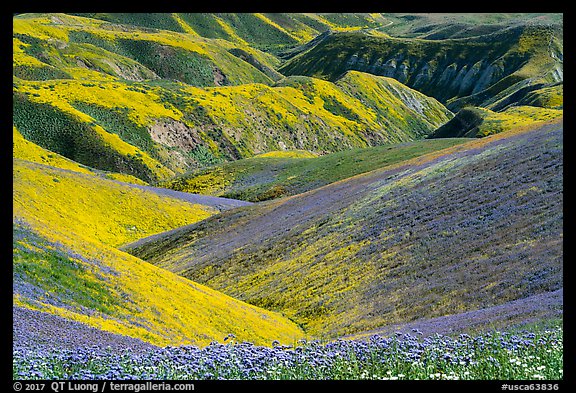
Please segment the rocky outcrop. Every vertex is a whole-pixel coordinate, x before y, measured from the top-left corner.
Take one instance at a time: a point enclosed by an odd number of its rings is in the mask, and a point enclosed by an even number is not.
[[[344,64],[346,69],[356,70],[393,78],[415,89],[423,92],[445,102],[451,98],[472,95],[484,90],[518,68],[515,64],[497,59],[493,61],[489,59],[481,59],[475,62],[469,62],[465,58],[455,62],[448,59],[441,61],[434,59],[420,59],[405,55],[401,53],[391,55],[394,57],[380,57],[373,61],[369,61],[359,53],[355,53],[348,57]],[[524,62],[513,62],[520,65]]]
[[[203,142],[197,132],[192,128],[181,122],[170,119],[167,119],[162,121],[157,121],[151,126],[149,128],[150,135],[153,141],[169,147],[175,147],[187,150],[192,149]]]

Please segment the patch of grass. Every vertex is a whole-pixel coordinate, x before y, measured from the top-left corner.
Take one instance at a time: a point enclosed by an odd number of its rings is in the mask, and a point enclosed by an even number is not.
[[[29,80],[42,80],[65,79],[72,79],[72,76],[66,72],[63,71],[49,65],[41,66],[28,65],[24,64],[25,65],[15,65],[13,68],[13,72],[14,76],[22,79]]]
[[[133,176],[114,172],[100,171],[78,163],[64,157],[59,154],[43,148],[32,142],[25,139],[15,127],[13,127],[13,158],[34,162],[77,172],[95,175],[109,179],[113,179],[129,183],[146,185],[147,183]]]
[[[34,102],[23,93],[15,93],[13,103],[13,124],[25,138],[45,148],[77,162],[100,170],[116,171],[120,168],[141,178],[149,181],[156,178],[140,157],[123,154],[110,148],[106,141],[93,130],[91,125],[84,122],[80,119],[49,104]]]
[[[93,310],[106,314],[115,314],[114,309],[120,305],[120,296],[113,294],[104,277],[97,273],[94,273],[80,256],[73,257],[63,252],[45,240],[40,238],[28,229],[20,225],[14,225],[13,237],[18,240],[13,240],[13,281],[17,287],[24,283],[38,289],[39,294],[37,298],[31,297],[28,299],[60,305],[67,302],[75,304],[78,311]],[[62,302],[62,298],[67,300]]]
[[[56,167],[84,173],[93,173],[89,168],[55,153],[41,147],[36,144],[25,139],[17,129],[13,126],[13,158],[17,158],[40,163]]]
[[[470,140],[465,138],[426,140],[387,145],[361,149],[353,149],[316,157],[304,152],[294,151],[273,152],[260,155],[248,159],[225,163],[179,176],[171,180],[159,183],[159,186],[181,191],[239,199],[255,202],[290,195],[295,195],[359,174],[462,143]]]
[[[157,159],[158,157],[156,153],[154,144],[146,127],[134,123],[129,117],[130,110],[126,107],[107,108],[93,103],[88,103],[79,101],[71,102],[73,107],[90,116],[103,128],[112,133],[119,135],[122,140],[147,152]]]
[[[314,153],[308,151],[302,150],[291,150],[289,151],[273,151],[257,155],[254,157],[261,158],[314,158],[319,156]]]
[[[118,45],[134,59],[153,71],[163,79],[175,79],[194,86],[209,86],[214,85],[214,65],[207,56],[180,48],[169,47],[150,41],[127,39],[118,39]]]
[[[118,24],[136,26],[143,28],[147,30],[154,29],[163,29],[178,32],[185,32],[170,13],[100,13],[96,14],[84,13],[85,14],[78,14],[85,17],[95,18]]]

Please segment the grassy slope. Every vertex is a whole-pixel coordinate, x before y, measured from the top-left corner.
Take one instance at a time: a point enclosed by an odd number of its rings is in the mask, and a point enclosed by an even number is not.
[[[163,107],[149,105],[153,99],[143,100],[144,105],[138,105],[136,92],[126,90],[127,85],[117,82],[105,82],[101,85],[81,82],[72,80],[63,81],[35,82],[22,81],[15,84],[13,96],[13,124],[25,139],[53,152],[92,168],[130,174],[148,182],[173,175],[174,171],[166,167],[144,150],[144,145],[136,139],[144,133],[137,134],[138,126],[134,125],[135,131],[123,137],[129,142],[122,139],[117,128],[107,127],[118,132],[110,132],[88,115],[74,108],[69,102],[79,98],[85,102],[97,102],[101,105],[119,106],[125,100],[135,99],[130,105],[132,112],[144,116],[157,108],[163,114],[169,112]],[[99,89],[98,95],[91,94],[88,88]],[[145,106],[148,111],[139,112]],[[145,95],[139,92],[140,97]]]
[[[546,108],[555,109],[563,109],[563,83],[559,83],[559,84],[532,91],[525,96],[520,99],[519,105],[527,105]]]
[[[208,38],[220,38],[235,42],[248,42],[256,47],[264,49],[276,49],[304,42],[327,30],[340,31],[347,31],[365,29],[375,29],[386,32],[391,35],[413,37],[428,37],[432,35],[448,34],[448,26],[457,26],[449,31],[453,34],[470,35],[481,29],[485,30],[491,26],[501,29],[504,24],[508,25],[528,22],[553,23],[561,21],[561,14],[546,14],[536,13],[528,14],[478,13],[452,14],[430,13],[426,14],[354,13],[271,13],[255,14],[245,13],[239,14],[221,13],[217,14],[197,13],[149,13],[145,14],[107,13],[84,13],[79,15],[121,24],[191,33]]]
[[[491,100],[518,99],[514,94],[522,93],[562,80],[562,40],[561,25],[520,25],[480,36],[458,39],[437,40],[405,39],[357,33],[337,33],[329,35],[314,46],[294,57],[282,65],[279,71],[286,75],[308,75],[334,80],[347,70],[356,70],[394,77],[403,83],[437,99],[447,104],[450,109],[456,110],[466,105],[483,106],[494,104]]]
[[[130,252],[158,265],[256,305],[284,312],[314,335],[337,336],[376,328],[384,325],[459,313],[501,304],[532,295],[558,289],[562,286],[562,177],[563,127],[561,122],[538,127],[524,127],[449,148],[291,197],[239,209],[172,232],[149,241],[142,240],[133,245]]]
[[[215,208],[161,195],[95,176],[14,158],[13,170],[14,236],[13,241],[14,301],[16,305],[45,311],[115,333],[128,335],[159,345],[193,344],[204,345],[213,340],[220,341],[231,332],[243,339],[268,344],[279,337],[287,343],[302,335],[297,326],[281,316],[246,304],[146,263],[117,249],[119,245],[144,236],[201,220],[217,212]]]
[[[181,191],[245,200],[254,202],[302,193],[324,185],[434,151],[469,141],[463,138],[437,140],[423,140],[359,149],[353,149],[317,157],[311,157],[303,152],[273,152],[260,155],[247,159],[230,162],[185,174],[159,184],[159,186]]]
[[[185,90],[195,96],[189,104],[202,107],[205,114],[211,118],[213,123],[224,131],[230,140],[244,142],[237,147],[242,157],[284,148],[318,151],[334,151],[353,146],[363,147],[384,142],[411,140],[424,135],[449,119],[453,115],[435,100],[398,84],[394,87],[404,96],[398,97],[388,90],[393,82],[366,74],[352,72],[336,84],[313,78],[297,77],[283,79],[271,88],[263,85],[253,84],[235,87]],[[387,107],[377,107],[378,100],[386,103]],[[422,107],[422,111],[412,108],[413,102]],[[387,93],[384,98],[376,96]]]
[[[201,220],[218,212],[209,206],[191,205],[172,198],[162,198],[153,194],[149,194],[129,186],[117,183],[91,175],[77,173],[17,159],[14,159],[13,197],[15,211],[23,210],[34,216],[47,220],[56,228],[65,228],[112,246],[116,246],[143,236]]]
[[[217,14],[199,13],[149,13],[145,14],[103,13],[78,14],[111,22],[149,28],[163,29],[193,34],[208,38],[219,38],[234,42],[248,43],[256,48],[274,51],[308,41],[326,30],[341,31],[349,31],[367,29],[385,32],[392,36],[415,37],[433,39],[472,36],[504,28],[511,25],[529,22],[534,23],[555,23],[562,22],[562,14],[522,13],[469,13],[453,14],[431,13],[424,14],[356,13],[273,13],[253,14],[245,13],[239,14],[221,13]]]
[[[531,106],[513,106],[501,112],[495,112],[488,109],[475,107],[465,108],[458,112],[455,117],[428,136],[430,138],[480,137],[486,136],[510,130],[519,126],[535,125],[563,117],[563,110],[559,109],[553,109]]]

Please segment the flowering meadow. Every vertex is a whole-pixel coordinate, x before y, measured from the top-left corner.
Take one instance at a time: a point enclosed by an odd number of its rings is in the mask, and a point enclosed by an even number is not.
[[[25,342],[16,343],[13,350],[13,379],[147,379],[178,380],[182,379],[201,380],[215,379],[226,380],[282,380],[286,379],[315,380],[371,379],[376,380],[422,380],[426,379],[445,380],[558,380],[563,378],[563,336],[561,326],[530,331],[512,332],[493,331],[473,336],[462,334],[452,337],[437,334],[427,337],[416,328],[410,333],[397,333],[389,337],[374,335],[363,341],[339,340],[328,342],[300,340],[292,346],[273,342],[271,347],[257,346],[247,342],[237,342],[233,335],[226,336],[223,343],[214,342],[202,348],[194,346],[125,348],[121,351],[97,345],[74,348],[51,348],[47,346],[27,346]]]

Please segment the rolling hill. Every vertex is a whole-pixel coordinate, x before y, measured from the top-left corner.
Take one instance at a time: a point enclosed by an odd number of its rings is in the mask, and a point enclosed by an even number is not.
[[[344,30],[378,25],[379,15],[357,15],[187,14],[101,14],[85,16],[54,13],[50,14],[19,14],[13,18],[13,125],[24,139],[90,168],[127,175],[147,183],[154,183],[192,169],[253,156],[267,151],[301,149],[319,152],[328,152],[422,138],[450,119],[453,114],[438,102],[393,80],[355,72],[346,73],[335,83],[304,77],[285,77],[276,70],[282,61],[273,55],[254,48],[255,42],[271,46],[257,37],[273,37],[269,29],[296,37],[300,43],[329,28]],[[222,27],[221,33],[205,34],[214,23]]]
[[[272,70],[279,61],[271,55],[256,50],[245,44],[209,39],[190,34],[110,23],[100,20],[63,14],[22,14],[13,18],[13,72],[16,77],[27,80],[75,79],[92,80],[124,80],[135,81],[161,79],[174,80],[197,86],[235,85],[245,83],[271,83],[279,76]],[[239,54],[250,57],[253,64],[242,59]]]
[[[118,249],[118,245],[152,234],[198,221],[221,211],[247,203],[216,198],[209,198],[174,192],[167,195],[166,190],[120,182],[95,175],[14,158],[13,164],[13,301],[15,306],[44,312],[71,320],[111,333],[128,336],[160,346],[186,344],[204,345],[214,340],[221,341],[229,334],[268,345],[276,338],[289,343],[304,335],[296,325],[282,316],[247,304],[153,266]]]
[[[17,129],[13,125],[13,136],[12,140],[13,144],[13,158],[29,161],[81,173],[96,175],[106,178],[134,184],[146,185],[147,183],[133,176],[121,173],[114,172],[100,171],[90,167],[80,164],[65,157],[59,154],[43,148],[36,144],[25,139]]]
[[[227,40],[231,42],[247,44],[255,48],[275,53],[305,42],[310,40],[319,34],[329,30],[353,30],[365,28],[375,28],[388,23],[381,14],[353,13],[237,13],[148,13],[144,14],[108,13],[86,13],[77,15],[108,21],[112,23],[149,28],[162,29],[191,34],[207,38]]]
[[[448,122],[438,128],[427,137],[430,138],[446,138],[469,137],[482,137],[510,130],[520,126],[533,125],[550,121],[563,117],[563,109],[553,109],[524,105],[518,106],[513,106],[501,112],[495,112],[488,109],[476,107],[466,107],[461,110]]]
[[[560,289],[562,285],[563,124],[561,120],[537,126],[526,126],[455,146],[344,180],[298,195],[244,207],[147,239],[141,239],[122,248],[142,259],[252,304],[283,312],[313,336],[332,338],[395,324],[477,310]]]
[[[281,58],[296,45],[304,43],[328,31],[351,31],[360,30],[383,33],[391,36],[430,39],[462,38],[481,35],[503,29],[512,25],[562,23],[562,14],[538,13],[413,13],[409,14],[395,13],[345,13],[139,13],[80,13],[75,15],[106,21],[112,23],[151,29],[159,29],[191,34],[207,38],[216,38],[238,43],[246,43],[255,48],[274,53]]]
[[[454,112],[465,106],[481,106],[490,109],[502,108],[513,104],[530,92],[547,87],[563,79],[563,58],[562,23],[522,24],[471,37],[435,40],[416,38],[402,38],[370,34],[370,32],[340,32],[327,34],[314,45],[292,57],[278,69],[284,75],[307,75],[336,81],[346,70],[355,70],[391,77],[425,94],[436,98]]]
[[[118,349],[208,344],[231,336],[258,345],[291,344],[302,338],[334,339],[423,326],[457,330],[462,322],[480,319],[475,327],[511,325],[524,318],[555,318],[561,313],[563,226],[563,14],[201,13],[30,13],[13,15],[13,338],[23,345],[69,348],[95,340]]]
[[[257,83],[223,87],[200,88],[174,82],[89,81],[70,79],[39,81],[15,79],[13,94],[13,124],[26,139],[84,165],[97,169],[128,174],[150,183],[166,179],[190,169],[252,156],[274,150],[302,149],[320,152],[332,152],[355,147],[366,147],[386,143],[409,141],[426,136],[452,117],[452,113],[437,101],[388,78],[350,71],[335,83],[307,77],[292,77],[283,79],[273,86]]]
[[[494,12],[486,13],[391,13],[381,14],[386,21],[378,30],[394,37],[415,38],[430,40],[473,37],[492,33],[513,26],[532,24],[541,25],[562,23],[563,15],[558,13],[498,13]]]

